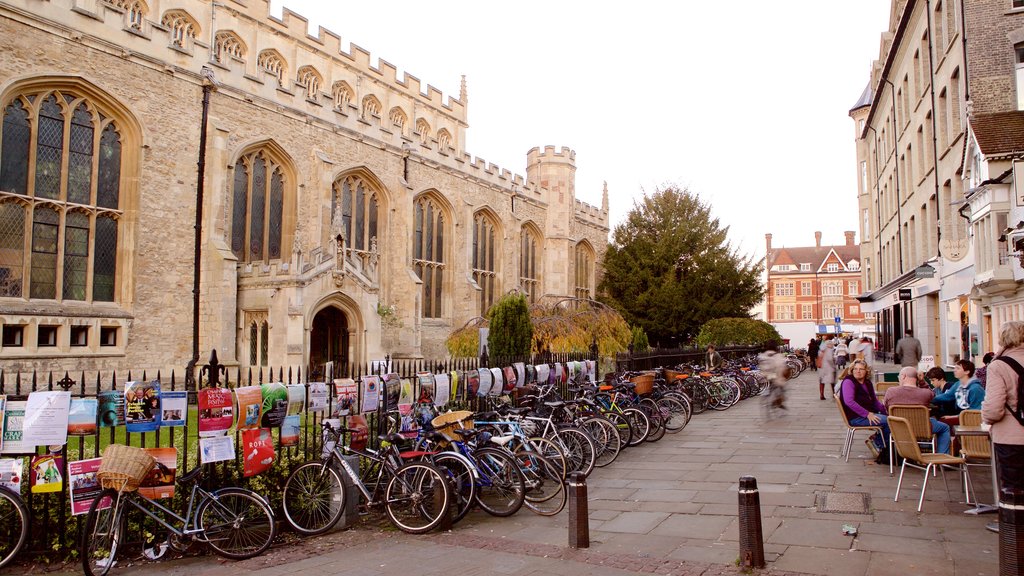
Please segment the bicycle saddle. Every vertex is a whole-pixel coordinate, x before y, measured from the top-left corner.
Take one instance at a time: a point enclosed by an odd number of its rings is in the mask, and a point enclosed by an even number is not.
[[[179,477],[178,478],[178,482],[183,483],[188,483],[196,481],[202,477],[203,473],[203,464],[198,465],[190,471]]]

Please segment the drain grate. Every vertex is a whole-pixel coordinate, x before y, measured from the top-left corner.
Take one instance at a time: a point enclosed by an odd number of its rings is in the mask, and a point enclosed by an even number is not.
[[[831,513],[839,513],[870,514],[870,495],[867,493],[855,492],[816,492],[816,507],[818,512]]]

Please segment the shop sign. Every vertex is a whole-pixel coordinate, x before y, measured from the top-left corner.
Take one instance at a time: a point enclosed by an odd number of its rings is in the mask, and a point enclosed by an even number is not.
[[[898,301],[909,301],[913,299],[912,294],[912,289],[908,288],[902,288],[898,290]]]

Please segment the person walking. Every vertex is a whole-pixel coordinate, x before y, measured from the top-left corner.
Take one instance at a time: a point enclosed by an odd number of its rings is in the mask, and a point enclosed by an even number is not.
[[[837,370],[843,370],[846,366],[849,356],[849,348],[845,341],[839,338],[835,347],[835,362]]]
[[[1011,321],[1003,325],[1000,335],[1000,345],[1002,349],[988,367],[986,393],[982,406],[983,421],[991,425],[990,433],[994,448],[998,481],[1001,491],[1007,489],[1024,491],[1024,424],[1017,417],[1022,399],[1018,396],[1020,373],[1017,369],[1024,364],[1024,321]]]
[[[820,400],[825,400],[826,398],[824,391],[827,386],[831,392],[836,380],[836,368],[833,354],[834,350],[832,340],[826,340],[820,353],[821,361],[821,366],[818,372]]]
[[[910,366],[917,367],[922,355],[922,351],[920,341],[913,336],[913,331],[909,329],[905,331],[905,336],[898,341],[895,348],[894,353],[898,362],[903,366]]]
[[[811,366],[812,370],[817,370],[817,360],[819,353],[819,342],[817,338],[813,338],[809,341],[808,348],[808,352],[811,362]]]
[[[706,365],[707,370],[712,371],[721,368],[724,362],[722,356],[715,349],[714,345],[710,344],[707,346]]]

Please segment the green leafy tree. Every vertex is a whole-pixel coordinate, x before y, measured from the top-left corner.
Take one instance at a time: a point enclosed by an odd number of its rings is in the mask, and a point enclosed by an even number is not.
[[[516,293],[512,293],[505,296],[493,305],[489,313],[488,352],[493,357],[508,357],[521,356],[530,354],[533,337],[533,325],[531,320],[529,306],[524,295]]]
[[[650,347],[648,338],[643,328],[639,326],[633,326],[631,329],[632,343],[634,352],[646,352]]]
[[[698,347],[704,347],[711,343],[717,346],[736,345],[761,345],[778,344],[782,341],[779,332],[770,324],[763,321],[747,318],[718,318],[707,322],[701,328],[697,338]]]
[[[723,227],[697,195],[673,185],[665,185],[636,203],[624,222],[616,226],[604,260],[604,274],[599,290],[605,301],[620,311],[627,322],[643,329],[651,340],[666,345],[676,337],[682,342],[690,341],[697,333],[701,325],[714,318],[744,316],[764,295],[760,278],[763,263],[741,255],[727,242],[728,227]]]

